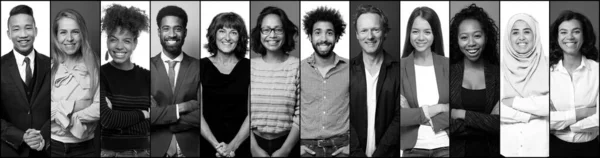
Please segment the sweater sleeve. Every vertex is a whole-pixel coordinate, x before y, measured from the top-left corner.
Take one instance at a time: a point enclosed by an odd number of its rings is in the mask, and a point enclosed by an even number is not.
[[[126,111],[114,110],[108,107],[107,99],[110,99],[107,95],[108,91],[108,83],[104,77],[101,77],[100,100],[100,116],[101,114],[100,121],[101,125],[105,128],[109,128],[111,129],[128,127],[136,124],[141,121],[145,120],[144,115],[140,110]],[[115,104],[113,100],[112,104]]]

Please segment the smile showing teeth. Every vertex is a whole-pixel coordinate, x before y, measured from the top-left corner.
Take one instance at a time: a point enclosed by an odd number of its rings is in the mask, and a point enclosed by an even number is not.
[[[167,40],[166,43],[169,44],[174,44],[178,41],[171,40]]]
[[[479,50],[477,49],[467,49],[467,53],[468,52],[472,54],[477,52]]]
[[[577,43],[571,42],[566,42],[565,44],[567,47],[571,47],[575,45]]]

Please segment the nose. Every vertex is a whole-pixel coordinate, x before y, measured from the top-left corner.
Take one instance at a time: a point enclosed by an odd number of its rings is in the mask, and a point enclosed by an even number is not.
[[[566,38],[570,40],[575,38],[574,37],[574,36],[572,32],[570,34],[569,32]]]
[[[373,39],[374,37],[374,33],[371,31],[370,30],[367,34],[367,39]]]
[[[73,41],[73,38],[71,33],[69,33],[66,37],[66,41],[70,42]]]
[[[276,33],[275,35],[275,30],[270,30],[268,36],[269,37],[275,37]]]
[[[224,38],[227,42],[228,41],[232,38],[230,36],[232,35],[229,33],[227,33]]]
[[[425,40],[424,34],[423,33],[419,33],[418,37],[417,35],[417,40],[421,41]]]
[[[475,46],[475,42],[474,39],[469,37],[468,41],[467,46]]]
[[[118,50],[120,50],[124,49],[124,42],[117,42],[117,44],[115,48]]]
[[[522,41],[526,39],[525,38],[524,34],[521,33],[520,35],[519,33],[518,40]]]
[[[175,37],[176,35],[174,29],[170,29],[167,34],[167,37]]]
[[[26,33],[27,32],[22,29],[20,29],[17,34],[19,36],[17,37],[23,38],[28,37],[28,34]]]

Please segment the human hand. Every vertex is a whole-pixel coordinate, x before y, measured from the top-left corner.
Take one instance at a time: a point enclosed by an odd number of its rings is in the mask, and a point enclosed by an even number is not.
[[[181,103],[177,104],[177,105],[179,109],[178,113],[185,113],[190,112],[199,108],[199,106],[197,105],[195,105],[189,102],[185,102]]]
[[[502,99],[502,102],[506,105],[510,107],[512,107],[514,101],[514,97],[512,97],[508,98]]]
[[[462,109],[451,109],[451,118],[454,119],[464,119],[466,114],[466,111]]]
[[[448,112],[449,110],[449,105],[447,104],[434,104],[436,105],[432,105],[428,107],[428,111],[429,117],[432,117],[440,113],[444,112]]]
[[[225,148],[223,153],[227,156],[225,157],[235,157],[235,151],[237,150],[238,146],[235,145],[235,142],[229,142],[231,143],[227,144]]]
[[[225,150],[226,147],[227,149],[228,144],[227,144],[223,142],[219,143],[216,147],[215,145],[215,149],[217,152],[215,154],[216,157],[223,157],[227,156],[227,154]]]
[[[23,139],[26,144],[31,148],[35,150],[37,150],[42,144],[43,138],[41,135],[39,130],[32,129],[28,129],[23,136]]]
[[[288,156],[290,151],[282,148],[279,149],[272,153],[271,157],[286,157]]]
[[[305,153],[309,153],[309,154],[313,155],[317,154],[315,152],[304,145],[301,145],[300,148],[300,154],[301,156],[305,154]]]
[[[108,98],[107,96],[105,99],[107,103],[107,105],[111,110],[112,108],[112,104]]]
[[[141,110],[144,115],[145,120],[146,119],[149,119],[150,116],[148,110]]]
[[[340,148],[333,153],[332,152],[332,156],[336,156],[341,153],[345,155],[349,155],[349,145],[347,145],[345,146]]]

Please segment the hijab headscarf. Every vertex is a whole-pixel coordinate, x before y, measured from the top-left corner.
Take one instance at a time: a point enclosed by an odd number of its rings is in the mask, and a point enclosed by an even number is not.
[[[509,83],[505,83],[504,97],[516,97],[514,96],[526,97],[534,95],[540,95],[547,94],[549,91],[548,85],[549,81],[549,72],[548,59],[544,56],[541,41],[541,35],[540,37],[538,22],[528,14],[520,13],[511,17],[505,30],[504,47],[504,51],[502,69],[504,72],[504,79]],[[530,44],[534,44],[532,49],[525,53],[519,53],[512,47],[510,39],[512,28],[517,21],[522,21],[528,24],[531,28],[534,35],[533,39],[530,39]]]

